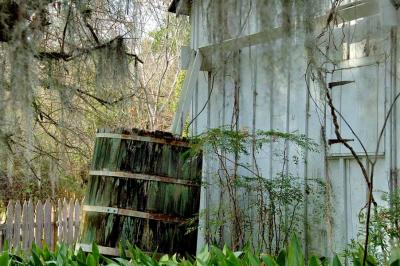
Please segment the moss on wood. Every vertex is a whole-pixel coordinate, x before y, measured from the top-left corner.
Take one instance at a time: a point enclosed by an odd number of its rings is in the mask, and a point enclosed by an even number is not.
[[[121,177],[99,176],[90,176],[85,202],[88,205],[112,207],[174,216],[182,218],[192,218],[198,214],[200,193],[200,187],[143,180],[139,180]],[[98,171],[104,170],[170,177],[200,183],[202,162],[201,156],[194,158],[186,158],[188,147],[137,140],[101,137],[96,139],[91,170]],[[90,243],[95,240],[101,246],[117,247],[119,241],[129,241],[145,251],[155,251],[163,253],[195,253],[197,234],[196,230],[186,235],[188,224],[182,224],[131,217],[114,214],[87,212],[84,216],[84,222],[81,243]],[[119,133],[127,133],[120,130],[113,131],[103,130],[100,132]],[[167,141],[177,141],[170,136],[166,136]],[[141,134],[136,132],[130,134]]]

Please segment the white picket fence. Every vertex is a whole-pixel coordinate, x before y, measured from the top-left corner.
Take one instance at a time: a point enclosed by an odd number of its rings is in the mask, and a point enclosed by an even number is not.
[[[18,201],[14,202],[10,201],[7,207],[5,224],[0,224],[0,251],[7,240],[9,248],[20,248],[27,251],[33,243],[41,247],[45,242],[49,248],[53,249],[57,243],[73,244],[78,239],[80,224],[80,214],[81,206],[78,200],[63,200],[59,200],[54,205],[50,200],[46,200],[44,204],[40,201],[33,205],[32,200],[26,201],[22,204]]]

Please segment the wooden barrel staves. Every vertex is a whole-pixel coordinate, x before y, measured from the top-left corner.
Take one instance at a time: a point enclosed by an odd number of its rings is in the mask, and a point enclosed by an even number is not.
[[[91,170],[83,208],[83,222],[79,247],[86,251],[91,251],[91,243],[96,242],[101,253],[108,255],[118,255],[118,244],[128,242],[135,245],[145,252],[152,252],[174,254],[194,254],[196,250],[197,230],[191,230],[197,223],[193,224],[193,218],[198,214],[199,206],[202,159],[201,155],[194,157],[187,156],[189,148],[188,142],[182,139],[174,138],[170,133],[120,129],[112,130],[102,129],[97,133]]]

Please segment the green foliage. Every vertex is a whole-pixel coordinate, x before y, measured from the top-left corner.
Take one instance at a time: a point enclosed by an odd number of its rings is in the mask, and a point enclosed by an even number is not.
[[[353,265],[357,266],[361,266],[363,265],[364,251],[364,247],[360,243],[356,242],[353,241],[349,246],[344,255],[346,257],[352,261]],[[373,255],[369,254],[368,253],[366,261],[366,265],[371,266],[375,266],[379,265],[377,260]],[[384,260],[381,261],[384,262]]]
[[[223,149],[225,152],[237,154],[249,155],[249,147],[253,145],[257,151],[261,150],[265,144],[276,143],[282,141],[287,141],[292,143],[304,150],[318,151],[318,144],[311,139],[304,135],[295,133],[289,133],[272,130],[266,131],[258,130],[254,135],[245,130],[238,130],[240,131],[233,130],[229,127],[223,127],[211,129],[206,133],[202,134],[192,139],[192,152],[198,152],[203,149],[207,148],[216,149]]]
[[[170,104],[170,109],[174,111],[172,112],[176,112],[177,107],[178,103],[179,95],[180,97],[181,93],[186,75],[186,70],[182,70],[178,73],[174,89],[174,99]]]
[[[246,130],[232,130],[231,126],[211,129],[206,133],[192,139],[192,148],[189,153],[196,155],[201,151],[213,161],[216,168],[215,176],[210,176],[205,186],[219,185],[226,200],[222,199],[216,210],[208,209],[209,214],[208,227],[204,229],[207,235],[208,244],[221,245],[228,240],[222,237],[224,230],[228,230],[232,237],[231,242],[235,248],[241,248],[247,243],[254,243],[261,250],[265,250],[272,255],[278,255],[280,249],[286,245],[293,231],[299,233],[303,228],[303,209],[306,193],[313,197],[324,193],[324,186],[319,180],[306,178],[307,182],[301,177],[291,171],[304,160],[304,151],[318,152],[318,145],[304,135],[277,131],[273,130],[251,133]],[[264,150],[270,150],[272,159],[278,171],[271,176],[265,176],[265,171],[260,171],[258,165],[257,158],[265,157]],[[246,210],[239,206],[244,202],[248,203]]]
[[[215,247],[205,248],[194,258],[180,258],[174,254],[173,256],[165,255],[160,257],[155,255],[147,255],[136,247],[130,244],[126,244],[126,253],[125,250],[120,258],[109,258],[100,254],[97,245],[92,244],[92,253],[84,253],[81,249],[75,252],[71,249],[64,245],[59,246],[54,252],[49,251],[47,247],[41,248],[33,245],[29,256],[19,255],[6,251],[0,253],[0,266],[14,265],[29,266],[42,266],[46,265],[57,266],[96,266],[100,265],[117,266],[137,266],[141,265],[150,266],[232,266],[258,266],[262,265],[269,266],[315,266],[324,265],[341,266],[339,258],[335,257],[331,263],[324,262],[314,255],[306,262],[303,255],[303,251],[299,240],[294,234],[286,249],[281,251],[278,257],[265,254],[256,254],[247,248],[242,252],[234,252],[226,246],[222,249]],[[398,252],[393,252],[394,255],[393,260],[394,262],[400,258]]]
[[[189,23],[182,23],[182,18],[169,16],[167,23],[164,25],[149,33],[150,37],[152,38],[151,51],[154,53],[162,52],[166,48],[173,51],[177,51],[181,42],[186,44],[189,43],[190,37]],[[179,36],[180,41],[176,37],[177,33]]]
[[[151,48],[153,52],[159,52],[165,45],[165,36],[169,34],[170,34],[170,30],[169,27],[165,26],[157,30],[149,33],[149,35],[153,38],[153,42],[152,43]],[[176,50],[177,46],[177,44],[175,40],[174,42],[172,42],[170,47],[172,50]]]
[[[380,261],[386,262],[390,261],[390,250],[394,243],[399,243],[400,239],[400,190],[396,190],[391,193],[386,192],[382,192],[382,201],[378,205],[374,207],[371,217],[369,233],[369,253]],[[357,242],[353,241],[349,246],[345,254],[352,258],[359,253],[362,248]],[[365,235],[364,227],[361,227],[357,241],[364,241]],[[359,219],[362,225],[366,223],[366,216],[365,211],[359,213]]]

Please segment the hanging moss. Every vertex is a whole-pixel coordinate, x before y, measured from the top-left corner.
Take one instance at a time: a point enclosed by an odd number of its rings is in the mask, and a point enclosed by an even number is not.
[[[124,42],[122,38],[118,38],[110,43],[104,46],[104,48],[99,49],[95,52],[96,60],[96,80],[97,88],[102,90],[102,94],[109,92],[109,88],[117,89],[121,90],[127,86],[130,78],[130,75],[128,63],[128,58],[126,52],[126,48]]]

